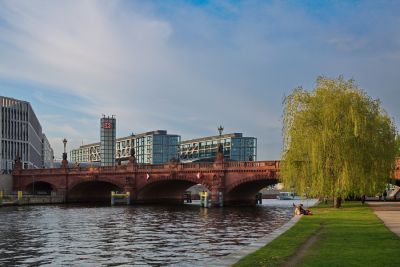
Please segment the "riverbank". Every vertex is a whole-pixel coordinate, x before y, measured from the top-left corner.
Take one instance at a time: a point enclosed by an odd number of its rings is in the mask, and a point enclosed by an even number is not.
[[[11,195],[3,198],[0,202],[0,208],[3,207],[11,206],[26,205],[35,205],[56,204],[60,204],[64,202],[64,201],[63,197],[57,196],[50,196],[30,195],[26,195],[21,198],[22,199],[20,201],[16,195]]]
[[[345,202],[342,209],[333,209],[330,205],[320,204],[312,209],[314,216],[303,216],[297,224],[266,246],[243,258],[233,266],[400,266],[396,256],[400,250],[400,238],[389,230],[367,205],[362,205],[358,202]]]

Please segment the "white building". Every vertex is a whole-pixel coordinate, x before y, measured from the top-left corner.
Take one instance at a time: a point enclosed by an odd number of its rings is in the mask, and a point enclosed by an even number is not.
[[[44,164],[43,149],[44,151],[42,128],[29,102],[19,100],[11,98],[0,96],[0,119],[0,149],[1,153],[0,162],[0,169],[1,173],[8,173],[12,170],[14,160],[17,154],[20,156],[23,163],[23,168],[41,168]],[[49,151],[52,150],[46,138],[45,150]]]

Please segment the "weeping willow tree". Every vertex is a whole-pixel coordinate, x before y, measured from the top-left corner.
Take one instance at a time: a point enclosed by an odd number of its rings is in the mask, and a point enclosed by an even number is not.
[[[397,150],[396,141],[396,130],[393,122],[386,112],[381,108],[379,100],[374,100],[356,86],[353,80],[344,80],[342,76],[335,80],[319,76],[315,90],[310,92],[297,87],[284,101],[283,130],[284,143],[281,168],[281,179],[286,188],[295,188],[297,193],[318,197],[324,196],[333,198],[335,207],[340,207],[342,199],[349,196],[373,195],[384,190],[386,182],[390,179],[394,165]]]

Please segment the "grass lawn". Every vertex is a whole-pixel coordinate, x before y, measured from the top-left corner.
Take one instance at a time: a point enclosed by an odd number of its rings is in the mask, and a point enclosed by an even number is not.
[[[386,266],[400,266],[400,238],[388,230],[368,206],[363,206],[358,202],[346,202],[341,209],[335,209],[327,205],[321,204],[311,209],[314,215],[310,216],[303,216],[296,225],[266,246],[240,260],[235,266],[281,266],[291,255],[295,253],[302,244],[311,236],[316,235],[316,240],[309,249],[304,252],[296,266]]]

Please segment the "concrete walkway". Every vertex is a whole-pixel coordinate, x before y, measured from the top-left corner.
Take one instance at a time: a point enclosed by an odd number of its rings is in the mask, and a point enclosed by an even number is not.
[[[373,209],[375,214],[380,218],[389,229],[400,237],[400,202],[367,202],[369,206]]]

